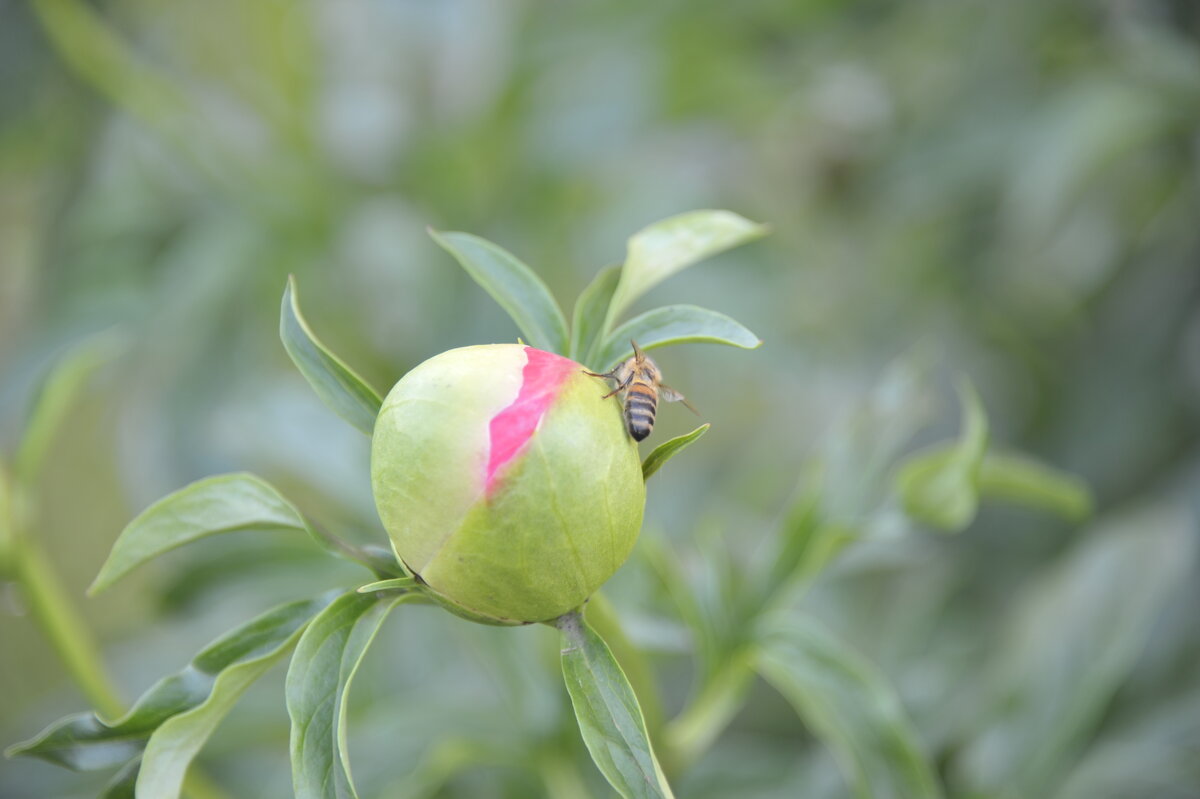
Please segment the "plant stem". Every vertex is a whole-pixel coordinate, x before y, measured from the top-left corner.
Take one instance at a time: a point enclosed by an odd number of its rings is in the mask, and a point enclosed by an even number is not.
[[[99,649],[86,624],[69,600],[66,588],[38,543],[27,534],[27,493],[19,483],[12,490],[4,519],[0,519],[0,528],[5,528],[9,537],[9,565],[34,618],[72,679],[99,716],[112,721],[123,715],[125,707],[104,666]],[[228,799],[227,795],[197,767],[193,766],[186,779],[185,792],[190,799]]]
[[[28,492],[19,480],[12,486],[7,516],[2,525],[8,530],[10,567],[34,618],[73,680],[89,702],[102,715],[111,719],[119,717],[124,707],[112,682],[105,670],[97,647],[86,624],[69,601],[66,589],[37,542],[27,533],[30,503]]]
[[[751,648],[743,648],[732,653],[720,669],[712,674],[683,712],[669,723],[665,728],[666,751],[671,770],[676,773],[690,765],[709,748],[737,713],[754,676],[753,666],[754,658]]]

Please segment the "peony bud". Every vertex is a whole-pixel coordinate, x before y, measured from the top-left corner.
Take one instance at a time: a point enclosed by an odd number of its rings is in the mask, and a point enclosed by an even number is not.
[[[580,363],[518,343],[457,348],[429,359],[405,375],[386,397],[374,428],[371,461],[373,489],[378,511],[399,559],[451,609],[475,620],[506,624],[550,620],[580,605],[617,570],[631,552],[641,525],[645,492],[637,446],[626,432],[617,400],[600,398],[608,389],[603,381],[584,375]]]

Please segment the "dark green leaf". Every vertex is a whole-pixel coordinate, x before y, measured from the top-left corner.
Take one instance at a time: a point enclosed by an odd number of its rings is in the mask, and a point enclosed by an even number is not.
[[[296,366],[325,404],[344,419],[366,434],[371,435],[382,401],[377,392],[335,355],[315,336],[300,312],[294,276],[289,276],[282,302],[280,324],[280,336],[286,350]]]
[[[903,464],[896,478],[896,486],[906,512],[915,519],[942,531],[956,531],[964,528],[974,519],[979,499],[979,478],[988,440],[988,423],[979,397],[970,383],[964,380],[959,387],[963,416],[962,432],[953,447],[936,447],[913,456]]]
[[[136,785],[139,794],[157,799],[175,799],[181,794],[189,766],[219,724],[251,685],[290,651],[300,637],[305,625],[293,625],[290,620],[287,627],[296,627],[283,642],[269,627],[263,631],[270,634],[271,647],[257,646],[250,652],[261,653],[253,657],[249,652],[217,671],[208,696],[202,703],[165,721],[152,733],[144,751]],[[318,609],[314,603],[308,603],[295,618],[305,621]],[[228,654],[218,653],[210,668],[227,660]]]
[[[15,455],[14,468],[16,479],[30,485],[35,481],[49,446],[62,420],[85,383],[95,370],[115,356],[123,346],[124,337],[110,331],[86,339],[70,349],[57,363],[44,380],[33,406],[21,443]]]
[[[562,651],[563,674],[584,741],[594,761],[611,785],[626,799],[673,797],[672,793],[651,746],[642,713],[629,682],[605,643],[576,611],[559,618],[555,623],[568,644]]]
[[[688,433],[675,437],[659,445],[647,455],[642,464],[643,478],[647,479],[671,458],[705,434],[711,426],[708,422]]]
[[[763,343],[756,335],[735,320],[716,312],[692,305],[672,305],[651,310],[634,318],[623,324],[605,338],[605,342],[595,361],[600,369],[606,369],[632,356],[631,340],[636,341],[642,350],[650,350],[670,345],[687,342],[716,343],[748,349],[755,349]]]
[[[866,799],[931,799],[942,795],[932,767],[921,751],[917,736],[892,688],[872,664],[813,621],[789,615],[780,617],[764,637],[758,667],[763,676],[791,703],[808,728],[831,749],[856,796]]]
[[[701,260],[764,235],[766,228],[728,211],[702,210],[681,214],[650,225],[630,238],[619,282],[606,315],[604,330],[610,331],[619,317],[636,299],[668,277]]]
[[[34,756],[77,770],[96,770],[120,765],[139,755],[153,732],[169,719],[200,705],[209,698],[220,675],[228,669],[270,657],[279,649],[288,647],[293,637],[311,618],[331,601],[331,595],[316,599],[293,602],[276,608],[222,636],[203,650],[182,670],[157,682],[140,698],[126,715],[109,725],[91,713],[74,714],[57,721],[33,739],[11,747],[5,754]]]
[[[570,357],[593,369],[599,369],[602,365],[594,362],[589,356],[597,344],[608,308],[620,277],[621,266],[610,266],[600,271],[579,296],[576,302],[572,320]]]
[[[495,299],[514,321],[530,345],[536,348],[564,355],[568,352],[569,344],[565,319],[561,310],[544,283],[530,268],[508,252],[492,243],[470,233],[429,231],[438,244],[454,256],[471,277]]]
[[[271,486],[256,476],[246,473],[232,473],[199,480],[154,503],[131,522],[119,536],[109,556],[89,590],[93,594],[108,587],[135,567],[159,555],[197,539],[216,534],[248,530],[286,530],[309,531],[308,525],[298,511]]]
[[[1027,456],[1011,454],[987,454],[983,461],[979,477],[980,496],[1047,511],[1073,521],[1083,520],[1091,513],[1092,497],[1087,484],[1077,477],[1049,466]]]
[[[312,622],[301,639],[288,671],[286,686],[287,707],[291,721],[291,755],[294,791],[297,799],[316,799],[356,797],[351,775],[346,740],[347,699],[354,675],[388,612],[411,595],[380,598],[376,595],[353,592],[339,597]]]

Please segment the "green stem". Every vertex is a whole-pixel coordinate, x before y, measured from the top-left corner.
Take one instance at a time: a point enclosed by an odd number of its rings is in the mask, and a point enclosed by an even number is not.
[[[311,536],[321,547],[334,554],[362,565],[369,569],[381,580],[406,577],[410,576],[396,557],[389,551],[377,546],[360,547],[343,539],[308,519],[305,522]]]
[[[123,715],[125,707],[104,666],[99,649],[86,624],[69,600],[66,588],[38,543],[27,534],[27,495],[19,483],[13,488],[7,507],[0,507],[0,511],[7,511],[0,525],[7,532],[10,558],[9,566],[37,623],[78,688],[101,717],[112,720]],[[186,794],[191,799],[228,799],[227,795],[194,765],[185,782]]]
[[[122,714],[124,706],[102,665],[98,649],[85,624],[68,601],[65,588],[38,545],[27,537],[18,536],[12,554],[14,570],[33,615],[70,675],[92,706],[104,717],[114,720]]]
[[[711,746],[737,713],[754,677],[753,665],[754,657],[752,650],[744,648],[732,653],[701,687],[684,711],[667,725],[665,730],[666,752],[664,759],[669,762],[669,771],[677,773],[691,765]]]

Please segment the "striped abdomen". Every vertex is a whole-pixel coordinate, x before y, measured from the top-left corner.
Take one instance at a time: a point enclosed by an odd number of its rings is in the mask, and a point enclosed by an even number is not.
[[[657,403],[657,392],[652,384],[636,378],[629,386],[626,392],[624,408],[624,415],[629,433],[637,442],[645,439],[651,432],[654,425]]]

